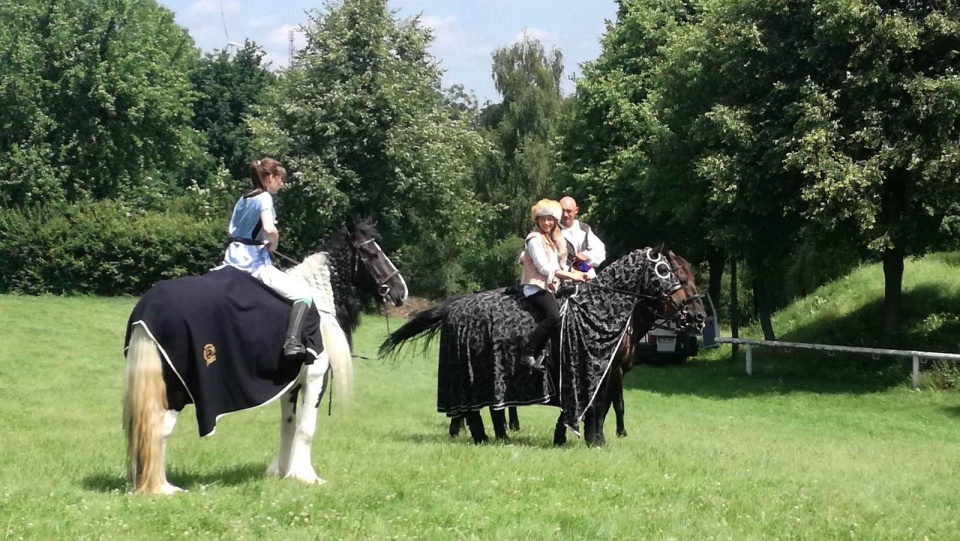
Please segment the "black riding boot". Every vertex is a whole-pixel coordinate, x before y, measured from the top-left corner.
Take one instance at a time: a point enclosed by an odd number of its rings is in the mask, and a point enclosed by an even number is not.
[[[309,309],[311,305],[307,302],[301,301],[297,301],[292,305],[284,342],[283,351],[284,357],[300,357],[306,353],[306,349],[300,340],[304,323]]]
[[[543,349],[545,344],[549,338],[550,333],[538,325],[535,329],[528,334],[520,359],[521,363],[534,370],[546,371],[542,364],[543,358]]]

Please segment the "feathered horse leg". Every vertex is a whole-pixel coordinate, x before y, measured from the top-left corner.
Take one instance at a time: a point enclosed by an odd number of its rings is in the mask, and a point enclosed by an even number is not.
[[[297,402],[306,377],[308,367],[304,366],[301,370],[297,383],[281,400],[280,447],[277,455],[267,469],[266,476],[284,477],[289,473],[294,433],[296,428],[297,416]]]
[[[317,475],[312,464],[312,444],[316,429],[317,413],[325,388],[328,369],[332,368],[339,399],[345,400],[349,398],[353,379],[351,352],[345,334],[332,316],[322,316],[321,321],[321,331],[323,338],[324,352],[313,364],[307,367],[303,383],[303,392],[301,405],[291,446],[289,470],[281,476],[313,484],[321,484],[325,481]]]
[[[156,345],[141,324],[133,327],[128,347],[125,372],[124,409],[124,423],[127,439],[128,469],[134,493],[161,494],[170,494],[182,491],[167,481],[165,473],[165,443],[175,424],[177,414],[168,410],[161,360]]]

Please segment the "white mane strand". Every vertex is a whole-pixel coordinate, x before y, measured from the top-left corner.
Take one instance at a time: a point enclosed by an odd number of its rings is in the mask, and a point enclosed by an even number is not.
[[[302,280],[314,291],[314,301],[317,305],[317,309],[322,313],[335,314],[335,308],[328,254],[323,251],[306,257],[301,264],[287,271],[287,274]]]

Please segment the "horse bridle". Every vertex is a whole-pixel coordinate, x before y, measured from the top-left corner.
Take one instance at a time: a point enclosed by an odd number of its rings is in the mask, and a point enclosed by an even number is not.
[[[639,306],[653,316],[654,322],[661,319],[665,320],[677,318],[679,320],[685,309],[697,299],[703,297],[700,293],[688,296],[679,302],[673,298],[673,294],[687,285],[676,272],[680,267],[674,267],[665,262],[647,259],[656,265],[661,262],[677,279],[677,285],[657,296],[602,286],[588,281],[582,285],[629,296],[638,299],[634,307]],[[673,313],[669,315],[664,311],[640,303],[641,300],[647,300],[658,301],[656,306],[665,306],[673,309]],[[668,278],[655,268],[654,271],[660,279]],[[654,323],[653,328],[667,329],[669,327]]]
[[[356,255],[355,261],[354,276],[358,270],[360,261],[362,261],[365,267],[374,279],[377,284],[379,293],[385,305],[391,289],[388,284],[393,278],[399,274],[399,270],[394,267],[393,271],[385,276],[381,276],[380,270],[370,262],[369,258],[362,248],[367,245],[376,242],[376,239],[372,237],[361,242],[357,242],[356,238],[351,238],[351,243],[355,249]]]

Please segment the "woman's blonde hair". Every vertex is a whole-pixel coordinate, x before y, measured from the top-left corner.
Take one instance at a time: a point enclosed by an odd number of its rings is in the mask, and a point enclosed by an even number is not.
[[[562,214],[562,208],[559,202],[549,199],[543,198],[531,207],[531,218],[534,223],[533,232],[542,234],[537,223],[537,218],[541,216],[550,216],[554,218],[555,222],[552,230],[549,235],[544,235],[558,253],[561,264],[564,268],[566,267],[567,253],[566,241],[563,236],[559,224],[560,217]]]

